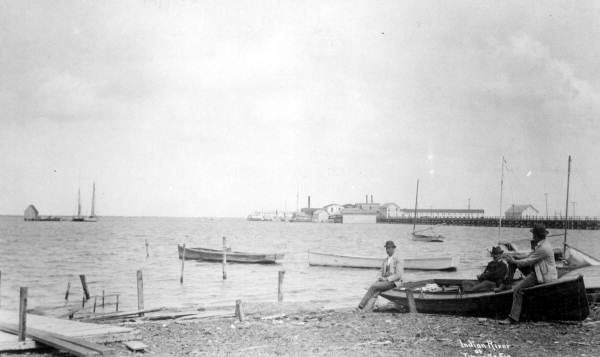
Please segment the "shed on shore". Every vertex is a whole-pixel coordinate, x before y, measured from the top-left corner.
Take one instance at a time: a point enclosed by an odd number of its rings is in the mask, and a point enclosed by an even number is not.
[[[35,220],[39,220],[39,213],[35,206],[32,204],[31,204],[25,209],[24,214],[24,220],[27,221]]]

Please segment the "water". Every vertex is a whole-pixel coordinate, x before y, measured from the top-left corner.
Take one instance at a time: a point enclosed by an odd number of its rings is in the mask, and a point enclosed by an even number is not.
[[[78,274],[86,274],[91,295],[120,293],[119,310],[137,309],[136,270],[143,270],[145,307],[185,307],[234,305],[236,298],[251,302],[276,301],[278,270],[285,270],[284,301],[356,304],[379,273],[375,270],[350,269],[308,266],[307,253],[310,249],[335,253],[385,257],[384,242],[393,239],[405,257],[417,257],[457,255],[462,259],[457,272],[405,272],[404,281],[435,277],[474,278],[490,259],[487,252],[498,240],[498,228],[443,226],[435,230],[448,238],[442,243],[414,242],[410,240],[411,225],[389,224],[323,224],[276,222],[249,222],[243,219],[177,218],[147,218],[103,217],[96,223],[66,222],[26,222],[20,217],[0,217],[0,269],[1,273],[0,308],[18,309],[19,286],[28,286],[28,307],[47,307],[63,305],[67,282],[71,283],[70,302],[81,301],[82,291]],[[278,265],[232,264],[227,265],[227,280],[223,282],[221,263],[186,261],[183,286],[179,282],[181,264],[177,252],[177,243],[185,243],[189,247],[199,246],[221,248],[223,235],[234,250],[258,252],[285,252],[285,259]],[[569,231],[569,242],[592,255],[600,256],[600,231]],[[514,240],[529,237],[528,229],[507,228],[502,231],[502,240]],[[145,240],[149,243],[150,258],[146,258]]]

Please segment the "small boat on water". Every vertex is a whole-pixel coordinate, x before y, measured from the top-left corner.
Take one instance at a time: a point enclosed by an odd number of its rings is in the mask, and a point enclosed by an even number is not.
[[[272,253],[268,254],[230,251],[228,249],[226,256],[227,262],[248,263],[271,264],[277,263],[275,262],[284,258],[284,253]],[[222,261],[223,257],[223,250],[208,249],[199,247],[195,248],[189,248],[185,247],[185,259],[188,260]],[[183,257],[184,249],[182,245],[178,245],[178,251],[180,260]]]
[[[513,295],[513,289],[497,292],[463,292],[461,287],[464,280],[452,279],[434,279],[415,282],[405,283],[403,287],[389,290],[379,295],[408,310],[408,301],[406,289],[412,290],[417,312],[426,313],[498,318],[506,318],[511,310]],[[524,289],[523,306],[521,318],[525,320],[541,321],[556,320],[569,320],[582,321],[588,316],[590,311],[582,275],[574,277],[565,277],[553,282],[538,285]]]
[[[443,235],[433,232],[433,227],[429,227],[425,229],[417,231],[416,230],[417,211],[418,205],[418,196],[419,180],[417,180],[416,190],[415,205],[413,220],[413,230],[411,234],[413,240],[417,241],[428,242],[444,242],[445,237]],[[432,231],[432,233],[424,233],[428,231]]]
[[[314,266],[351,267],[349,268],[370,268],[377,269],[381,268],[384,258],[345,255],[335,254],[313,251],[308,251],[309,265]],[[404,259],[404,270],[428,270],[451,271],[457,270],[460,258],[458,257],[446,256],[448,257],[418,258],[410,258]]]
[[[81,208],[80,189],[78,189],[78,200],[77,215],[72,217],[71,221],[76,222],[97,222],[97,217],[95,214],[95,183],[93,183],[92,199],[91,203],[91,207],[90,216],[88,217],[82,216],[81,212]]]

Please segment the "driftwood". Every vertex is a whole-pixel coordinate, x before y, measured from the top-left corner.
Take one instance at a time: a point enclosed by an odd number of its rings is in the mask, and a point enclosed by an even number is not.
[[[89,321],[95,321],[109,319],[125,318],[138,315],[142,313],[146,313],[160,311],[164,308],[150,308],[152,309],[137,310],[125,312],[120,312],[110,313],[99,315],[94,315],[82,318],[80,320]]]

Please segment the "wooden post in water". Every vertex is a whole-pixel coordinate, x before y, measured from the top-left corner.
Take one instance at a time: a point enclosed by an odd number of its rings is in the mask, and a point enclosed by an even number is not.
[[[181,285],[183,283],[184,265],[185,260],[186,246],[184,242],[183,246],[181,267],[180,282]]]
[[[119,305],[119,296],[117,293],[116,298],[116,310],[114,311],[118,311]]]
[[[88,289],[87,283],[86,282],[86,278],[84,274],[80,274],[79,276],[81,281],[85,299],[86,301],[90,299],[90,295]]]
[[[93,309],[93,313],[95,313],[97,304],[97,296],[94,296],[94,302]]]
[[[105,305],[104,307],[105,303],[105,290],[102,290],[102,309],[104,309]]]
[[[416,305],[414,299],[413,292],[411,289],[407,288],[406,289],[406,295],[408,303],[409,311],[411,313],[417,313]]]
[[[28,287],[20,287],[19,313],[18,337],[18,341],[25,341],[26,335],[26,319],[27,303],[27,299]]]
[[[0,307],[1,305],[1,270],[0,272]]]
[[[137,283],[138,303],[138,310],[142,310],[144,309],[143,288],[143,284],[142,271],[138,269],[137,274]],[[144,313],[140,313],[139,316],[144,316]]]
[[[239,320],[241,322],[243,321],[244,317],[243,309],[242,304],[242,300],[236,300],[235,315]]]
[[[286,272],[282,270],[278,272],[278,301],[280,304],[283,300],[283,291],[282,286],[284,278],[285,273]]]
[[[226,266],[227,261],[226,254],[227,256],[226,241],[226,237],[223,236],[222,238],[223,246],[223,251],[222,270],[222,276],[223,280],[226,280],[227,279]]]
[[[67,285],[67,287],[65,295],[65,304],[69,303],[68,302],[70,291],[70,285],[71,287],[70,280]]]
[[[149,245],[147,239],[145,240],[146,254],[146,258],[149,258],[149,249],[148,251]]]

